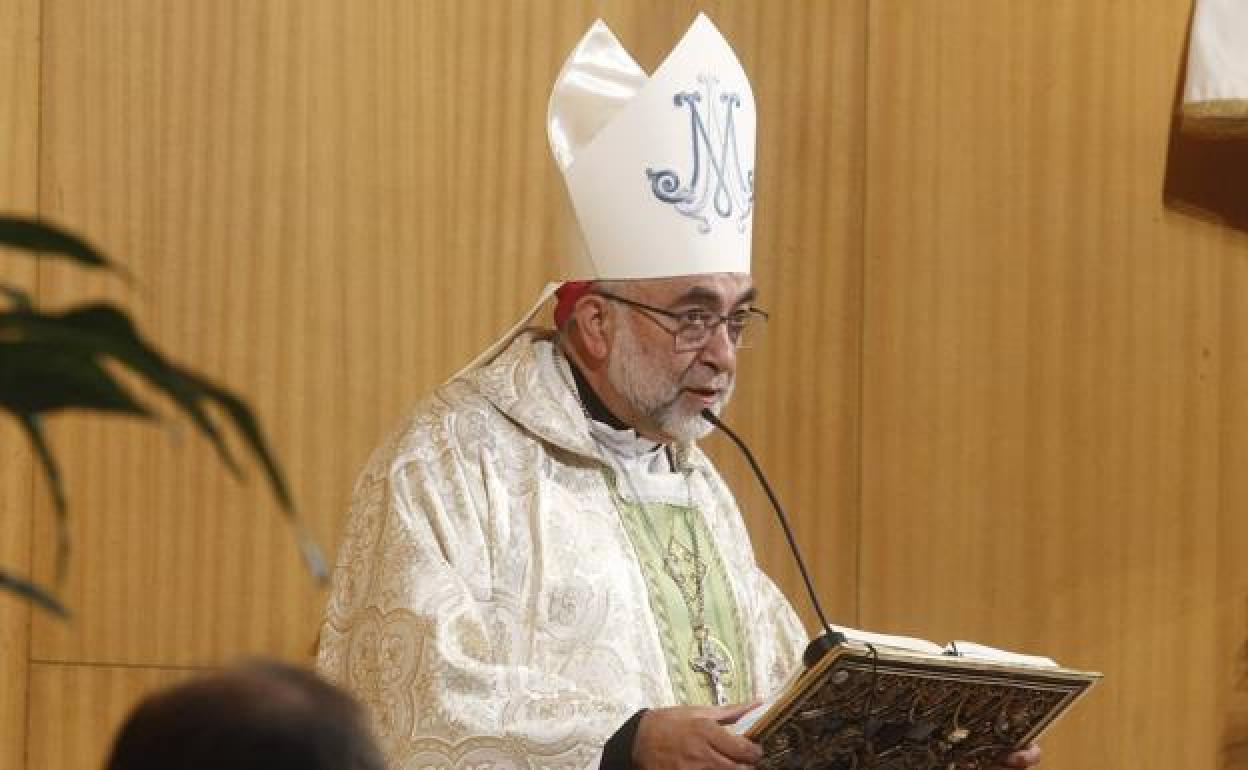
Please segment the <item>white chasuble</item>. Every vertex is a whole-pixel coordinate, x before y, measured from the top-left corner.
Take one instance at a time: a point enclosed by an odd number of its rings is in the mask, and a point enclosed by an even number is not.
[[[629,486],[609,483],[615,463],[594,439],[563,360],[545,334],[523,333],[492,363],[459,375],[421,403],[400,430],[374,454],[358,482],[344,533],[318,653],[318,669],[363,700],[394,768],[596,768],[603,743],[639,708],[678,705],[689,683],[673,682],[664,631],[652,608],[648,581],[618,502]],[[715,622],[735,613],[742,627],[723,631],[740,657],[736,687],[747,687],[751,699],[769,696],[798,664],[807,636],[788,602],[757,566],[740,513],[727,487],[703,453],[694,446],[673,447],[672,460],[686,480],[681,486],[711,555],[721,563],[725,598]]]

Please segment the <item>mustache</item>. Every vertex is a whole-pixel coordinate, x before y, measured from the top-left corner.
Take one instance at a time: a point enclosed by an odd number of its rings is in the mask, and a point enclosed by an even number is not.
[[[698,381],[702,379],[695,376],[686,376],[679,385],[683,388],[709,389],[716,390],[725,390],[732,386],[734,377],[722,372],[707,380]]]

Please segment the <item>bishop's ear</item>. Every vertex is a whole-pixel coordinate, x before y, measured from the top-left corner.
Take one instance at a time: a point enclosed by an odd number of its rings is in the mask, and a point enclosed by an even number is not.
[[[573,311],[574,327],[574,334],[585,356],[591,360],[590,365],[604,364],[610,351],[611,343],[611,325],[613,321],[611,315],[609,302],[603,297],[595,294],[587,294],[578,301]]]

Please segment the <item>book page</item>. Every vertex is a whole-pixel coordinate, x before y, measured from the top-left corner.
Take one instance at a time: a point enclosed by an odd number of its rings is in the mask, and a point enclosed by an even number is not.
[[[724,726],[731,732],[737,735],[743,735],[783,696],[788,693],[809,670],[804,664],[799,664],[790,673],[784,684],[763,701],[740,717],[734,722]]]
[[[765,714],[786,690],[782,689],[768,699],[744,714],[734,722],[724,727],[735,735],[743,735]]]
[[[959,640],[950,643],[944,650],[945,654],[956,655],[964,657],[1003,663],[1021,665],[1041,667],[1058,667],[1058,663],[1047,657],[1018,653],[995,648],[972,642]]]
[[[833,629],[844,634],[849,641],[910,651],[936,655],[945,654],[945,648],[927,640],[919,638],[886,634],[833,625]]]

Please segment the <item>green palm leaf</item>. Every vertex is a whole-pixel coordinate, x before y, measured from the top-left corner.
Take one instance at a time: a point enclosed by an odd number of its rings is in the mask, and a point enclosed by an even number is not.
[[[67,618],[70,614],[63,604],[46,590],[27,579],[0,568],[0,589],[5,590],[28,599],[54,614]]]
[[[82,304],[61,312],[41,312],[24,290],[0,283],[0,297],[8,298],[9,308],[0,312],[0,410],[9,412],[23,426],[51,489],[58,522],[57,571],[58,583],[64,574],[69,552],[66,499],[61,474],[42,428],[41,416],[68,409],[82,409],[149,419],[155,416],[116,380],[106,363],[131,372],[168,398],[210,442],[231,473],[240,478],[242,474],[213,415],[225,418],[260,465],[281,508],[293,524],[304,561],[317,579],[325,580],[327,572],[323,558],[309,533],[294,514],[294,504],[283,474],[252,411],[242,399],[228,389],[167,358],[142,337],[124,310],[107,303]],[[0,215],[0,244],[70,259],[83,266],[124,272],[78,236],[44,222]],[[64,609],[46,590],[21,577],[0,570],[0,589],[17,593],[50,610],[64,614]]]
[[[52,223],[20,217],[0,215],[0,245],[9,246],[21,250],[68,259],[87,267],[108,269],[126,275],[124,270],[110,261],[82,238]]]

